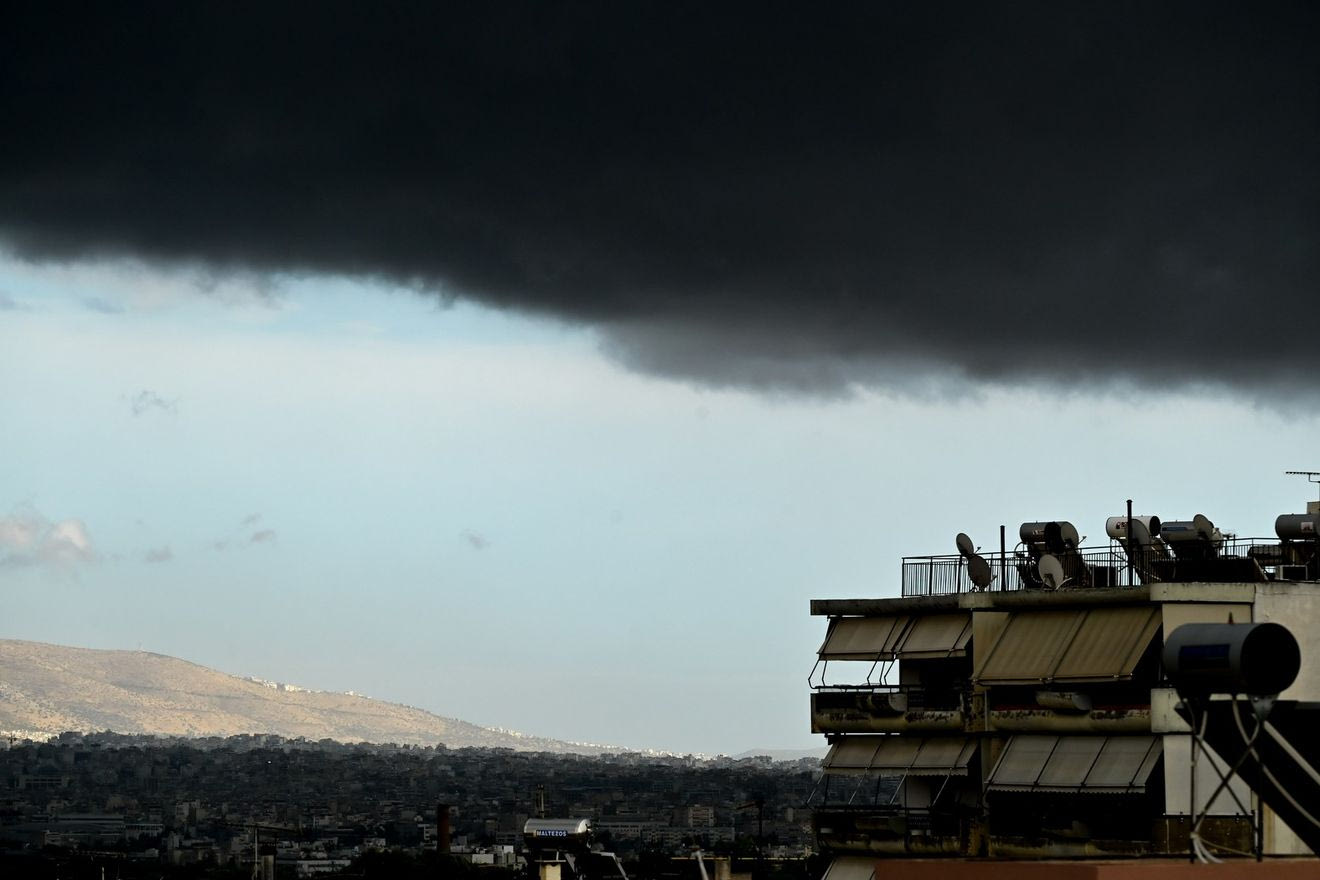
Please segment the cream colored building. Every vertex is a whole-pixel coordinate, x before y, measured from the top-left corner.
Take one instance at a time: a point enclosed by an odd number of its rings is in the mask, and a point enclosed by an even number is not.
[[[835,853],[1017,857],[1123,856],[1187,852],[1193,791],[1190,730],[1173,709],[1178,699],[1163,675],[1160,656],[1164,640],[1180,623],[1277,621],[1291,629],[1301,645],[1303,670],[1284,698],[1320,700],[1320,587],[1315,540],[1239,539],[1206,529],[1201,540],[1085,549],[1061,543],[1029,545],[973,563],[969,556],[905,558],[902,599],[815,599],[810,610],[828,623],[812,679],[812,726],[832,744],[813,803],[819,843]],[[1257,809],[1267,854],[1306,852],[1297,839],[1240,781],[1206,804],[1220,778],[1204,757],[1194,780],[1198,812],[1209,812],[1201,837],[1224,852],[1251,850]],[[1058,589],[1039,573],[1048,571],[1067,575]],[[980,588],[971,580],[981,564]],[[1040,562],[1048,554],[1062,563]]]

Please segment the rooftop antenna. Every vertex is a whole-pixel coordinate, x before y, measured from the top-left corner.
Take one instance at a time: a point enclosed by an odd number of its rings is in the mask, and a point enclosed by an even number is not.
[[[1285,471],[1285,475],[1294,475],[1305,476],[1310,483],[1314,483],[1320,485],[1320,471],[1291,471]]]

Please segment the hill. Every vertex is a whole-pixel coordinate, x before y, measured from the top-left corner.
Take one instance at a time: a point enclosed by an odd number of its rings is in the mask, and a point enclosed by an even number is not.
[[[0,730],[32,737],[52,735],[66,730],[115,732],[194,737],[258,733],[341,741],[436,745],[442,742],[450,747],[501,747],[519,750],[592,754],[619,750],[591,744],[570,743],[484,727],[410,707],[351,694],[314,691],[231,675],[169,656],[138,651],[87,649],[16,640],[0,640]]]

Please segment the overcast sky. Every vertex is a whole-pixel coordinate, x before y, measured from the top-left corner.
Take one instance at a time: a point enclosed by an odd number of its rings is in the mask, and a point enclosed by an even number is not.
[[[1275,514],[1301,510],[1315,489],[1281,471],[1317,467],[1314,309],[1320,210],[1320,78],[1315,7],[1305,4],[1065,4],[721,7],[607,3],[397,15],[348,4],[305,9],[152,7],[76,21],[45,4],[20,10],[0,40],[0,543],[1,637],[161,651],[229,671],[378,696],[540,735],[687,751],[809,746],[806,678],[824,627],[806,613],[810,597],[896,595],[900,555],[949,552],[958,530],[990,546],[1001,523],[1065,517],[1095,539],[1128,497],[1167,520],[1203,512],[1229,531],[1268,535]]]

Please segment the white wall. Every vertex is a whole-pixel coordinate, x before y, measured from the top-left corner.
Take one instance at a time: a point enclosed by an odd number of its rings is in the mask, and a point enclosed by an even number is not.
[[[1273,582],[1257,585],[1254,622],[1275,622],[1286,626],[1297,640],[1301,651],[1301,669],[1295,684],[1280,695],[1282,699],[1311,700],[1320,699],[1320,584]]]
[[[1190,779],[1191,735],[1169,734],[1164,736],[1164,776],[1166,792],[1166,813],[1172,815],[1190,815]],[[1228,769],[1222,758],[1212,752],[1208,756],[1204,753],[1198,755],[1196,786],[1197,812],[1204,810],[1210,794],[1219,786],[1220,776],[1215,769],[1216,764],[1221,772]],[[1245,815],[1238,807],[1229,791],[1225,790],[1216,798],[1208,812],[1213,815]],[[1239,778],[1235,777],[1230,785],[1243,805],[1250,809],[1252,796],[1249,787]]]

